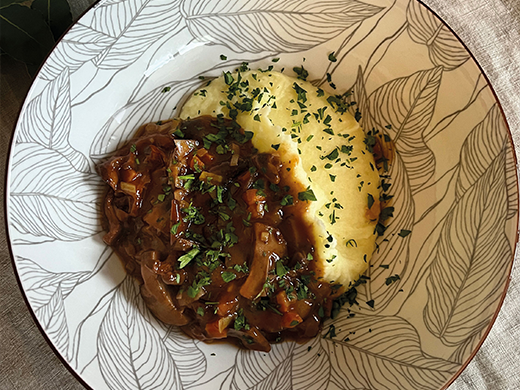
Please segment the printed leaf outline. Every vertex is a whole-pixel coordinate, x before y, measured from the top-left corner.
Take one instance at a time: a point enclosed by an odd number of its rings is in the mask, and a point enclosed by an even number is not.
[[[94,64],[100,69],[106,69],[117,70],[125,68],[133,63],[153,44],[166,34],[173,34],[178,31],[181,16],[179,10],[180,0],[165,1],[157,0],[127,0],[123,1],[107,1],[96,7],[90,25],[93,30],[102,31],[116,40],[105,48],[94,60]]]
[[[460,365],[430,356],[422,351],[420,339],[416,329],[404,319],[396,316],[389,317],[356,313],[354,317],[342,316],[334,322],[336,333],[336,337],[332,339],[328,337],[324,338],[322,343],[329,354],[332,368],[331,381],[337,388],[348,389],[372,389],[399,390],[404,389],[437,390],[455,373]]]
[[[401,283],[398,281],[386,286],[386,279],[391,276],[396,275],[404,276],[410,267],[409,248],[411,236],[404,238],[397,235],[403,229],[412,231],[414,221],[415,209],[408,176],[399,151],[397,151],[388,173],[388,178],[384,180],[391,185],[386,194],[394,196],[387,206],[394,207],[393,216],[385,222],[387,229],[384,235],[377,238],[377,248],[370,262],[371,266],[365,275],[371,278],[358,288],[359,302],[375,300],[375,308],[365,307],[375,313],[383,311],[398,293]],[[387,128],[376,126],[372,118],[365,85],[363,72],[360,67],[355,85],[351,89],[352,93],[347,99],[349,103],[357,103],[349,108],[353,116],[358,109],[361,114],[360,124],[364,129],[371,130],[375,128],[382,134],[386,134]],[[381,265],[388,266],[388,268],[382,268]]]
[[[118,0],[103,2],[97,5],[89,16],[77,24],[67,33],[58,45],[42,69],[40,77],[46,80],[52,80],[60,74],[64,69],[69,68],[71,73],[75,71],[88,61],[92,61],[97,68],[118,71],[131,65],[152,45],[167,34],[171,35],[176,33],[182,29],[182,19],[179,12],[179,0],[167,2],[156,0]]]
[[[360,304],[373,299],[375,307],[362,306],[367,309],[376,312],[384,311],[399,293],[401,286],[400,279],[387,286],[386,279],[394,275],[399,275],[402,279],[413,266],[409,263],[416,260],[410,258],[409,244],[413,236],[413,226],[415,209],[407,174],[401,156],[397,153],[391,166],[388,181],[391,185],[387,193],[393,196],[388,206],[394,207],[393,217],[389,218],[385,223],[387,228],[383,236],[379,237],[376,242],[377,247],[370,262],[370,266],[366,274],[370,279],[358,287],[359,299]],[[410,235],[404,238],[398,235],[403,229],[412,231]]]
[[[37,143],[51,150],[58,152],[72,164],[75,170],[82,172],[90,172],[90,167],[87,158],[80,152],[71,146],[69,139],[71,127],[71,115],[70,82],[68,69],[64,69],[57,78],[46,85],[42,93],[32,99],[22,113],[18,128],[18,132],[16,140],[17,144],[24,143]]]
[[[66,355],[69,345],[69,334],[61,287],[58,285],[54,293],[51,297],[48,303],[35,310],[35,314],[43,328],[55,347],[62,353]]]
[[[133,135],[141,124],[172,118],[173,112],[172,107],[176,107],[178,103],[187,91],[202,83],[201,80],[194,80],[180,81],[164,84],[154,89],[135,102],[131,102],[120,109],[110,118],[96,135],[91,145],[90,152],[91,159],[96,163],[103,161],[109,154],[123,146]],[[172,89],[167,92],[162,92],[166,86]],[[120,117],[124,115],[123,119]]]
[[[62,272],[56,273],[43,268],[34,261],[24,257],[16,256],[16,266],[21,279],[24,285],[24,291],[27,296],[32,308],[36,311],[49,303],[57,293],[59,289],[62,300],[66,298],[78,284],[85,280],[91,273],[90,271],[68,272]]]
[[[433,64],[437,66],[443,66],[445,70],[450,71],[455,69],[464,64],[470,57],[469,53],[453,34],[446,25],[424,6],[420,3],[416,1],[410,1],[407,9],[408,31],[410,36],[413,41],[427,46],[430,58]]]
[[[272,389],[289,390],[326,390],[329,383],[330,365],[328,356],[321,345],[321,340],[319,336],[304,344],[297,344],[293,342],[285,342],[278,344],[272,344],[272,350],[268,354],[256,351],[239,350],[235,359],[235,364],[228,378],[229,383],[224,383],[220,389],[244,390],[268,390]]]
[[[494,313],[493,309],[500,298],[507,275],[505,271],[511,258],[511,249],[505,231],[505,225],[507,214],[507,197],[505,181],[505,153],[501,152],[486,171],[464,194],[447,216],[443,224],[439,239],[430,254],[429,276],[426,281],[428,300],[424,310],[424,321],[429,331],[448,346],[457,346],[487,326]]]
[[[102,230],[98,218],[101,199],[105,189],[102,181],[96,174],[81,172],[77,172],[70,163],[62,154],[34,143],[17,144],[12,164],[10,194],[10,222],[14,228],[23,234],[28,234],[39,237],[44,237],[50,240],[75,241],[91,236]]]
[[[198,347],[194,340],[185,335],[177,326],[167,326],[159,321],[156,322],[165,329],[165,335],[162,340],[171,356],[174,360],[184,388],[194,384],[204,376],[207,368],[207,362],[204,354]]]
[[[475,127],[465,140],[460,153],[460,162],[456,180],[456,195],[459,199],[467,190],[471,186],[481,177],[495,158],[506,146],[506,181],[508,197],[508,218],[512,218],[517,213],[517,189],[516,166],[512,149],[508,135],[508,131],[500,109],[496,103],[491,108],[484,119],[478,124]]]
[[[78,22],[66,34],[58,44],[43,66],[38,77],[47,80],[53,80],[61,74],[64,69],[68,68],[70,73],[74,72],[78,69],[85,63],[93,59],[97,56],[105,49],[115,42],[116,38],[108,35],[101,31],[97,31],[88,26]]]
[[[406,77],[398,78],[387,82],[372,93],[369,98],[369,109],[377,129],[382,129],[388,125],[392,126],[387,131],[400,154],[406,167],[413,194],[431,179],[435,171],[435,156],[425,142],[423,134],[427,128],[432,118],[442,77],[442,66],[426,70],[420,70]]]
[[[313,1],[309,0],[288,2],[284,0],[276,0],[257,2],[222,2],[218,0],[196,0],[194,1],[183,1],[181,12],[191,33],[195,37],[200,37],[215,44],[223,45],[236,52],[242,52],[259,53],[263,51],[278,52],[297,52],[306,50],[330,40],[349,28],[379,13],[383,8],[354,0],[336,1],[327,1],[323,0]]]
[[[183,388],[180,376],[174,360],[163,342],[159,333],[146,318],[147,309],[141,297],[137,283],[128,275],[119,286],[113,296],[99,330],[97,342],[99,368],[106,383],[111,389],[129,390],[133,389],[154,388],[179,389]]]
[[[63,356],[70,357],[69,352],[70,345],[69,333],[64,302],[77,286],[89,280],[100,271],[107,262],[113,250],[107,246],[100,255],[95,265],[91,271],[52,272],[44,268],[31,259],[20,256],[16,256],[15,260],[16,268],[24,287],[24,291],[30,304],[34,311],[39,322]]]

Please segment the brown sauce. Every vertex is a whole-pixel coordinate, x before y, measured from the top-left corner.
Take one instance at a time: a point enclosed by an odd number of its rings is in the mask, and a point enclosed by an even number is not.
[[[114,248],[129,273],[141,282],[141,293],[148,307],[156,317],[166,323],[180,326],[184,332],[192,337],[206,341],[229,338],[240,341],[245,348],[269,352],[270,343],[288,339],[302,341],[316,336],[324,319],[330,316],[335,289],[318,278],[311,231],[303,217],[309,202],[298,198],[307,189],[293,179],[291,166],[283,166],[277,153],[261,154],[255,150],[250,140],[252,134],[244,131],[235,121],[205,116],[186,121],[167,121],[141,126],[136,137],[99,168],[100,174],[109,186],[104,205],[106,230],[105,242]]]

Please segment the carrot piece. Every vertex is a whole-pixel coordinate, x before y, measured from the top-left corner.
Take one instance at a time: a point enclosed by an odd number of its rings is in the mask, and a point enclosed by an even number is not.
[[[303,319],[297,313],[293,312],[288,312],[283,315],[282,322],[283,329],[284,328],[293,328],[302,322],[303,322]]]
[[[232,317],[226,317],[206,324],[205,328],[206,334],[207,332],[208,337],[215,339],[221,339],[227,337],[227,327],[231,321]]]
[[[190,158],[189,165],[192,170],[195,170],[195,166],[196,167],[200,169],[204,169],[205,168],[205,164],[204,163],[199,157],[195,155]]]
[[[290,304],[290,302],[285,291],[283,290],[277,294],[276,299],[279,306],[280,311],[286,314],[289,310]]]

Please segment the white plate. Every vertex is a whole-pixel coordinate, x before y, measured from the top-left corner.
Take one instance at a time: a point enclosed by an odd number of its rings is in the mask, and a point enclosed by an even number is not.
[[[76,23],[52,52],[33,85],[20,114],[11,151],[8,174],[7,207],[9,234],[15,264],[24,292],[45,336],[82,382],[95,389],[441,389],[468,363],[487,333],[501,305],[511,267],[518,220],[518,199],[514,155],[507,126],[491,86],[466,49],[441,21],[417,1],[395,0],[224,1],[212,0],[101,0]],[[293,66],[304,65],[314,82],[333,92],[325,77],[330,72],[339,92],[352,88],[366,128],[378,127],[396,141],[398,155],[391,172],[395,214],[368,271],[369,281],[359,288],[359,306],[350,310],[357,315],[349,318],[346,307],[335,321],[336,338],[319,337],[307,344],[281,343],[269,354],[244,351],[225,344],[209,345],[188,339],[175,328],[159,324],[144,307],[135,282],[127,277],[117,257],[103,244],[98,212],[104,187],[93,166],[129,137],[139,124],[171,117],[188,93],[202,83],[198,76],[215,76],[245,61],[253,68],[272,66],[290,73]],[[387,286],[387,278],[397,274],[401,279]],[[337,62],[329,62],[328,53],[335,52]],[[364,302],[374,299],[374,309]],[[401,230],[413,231],[401,238]]]

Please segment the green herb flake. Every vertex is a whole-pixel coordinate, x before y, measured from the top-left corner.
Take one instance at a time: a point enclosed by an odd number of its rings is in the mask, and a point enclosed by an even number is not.
[[[181,223],[181,221],[178,222],[172,226],[170,230],[171,234],[176,235],[179,227]]]
[[[338,149],[336,148],[327,155],[324,157],[320,157],[323,159],[328,158],[326,159],[332,160],[336,160],[338,158],[339,154]]]
[[[220,59],[224,61],[227,60],[227,56],[226,56],[222,54],[220,55]]]
[[[161,93],[165,93],[170,91],[171,89],[171,87],[167,86],[169,87],[164,87],[161,92]]]
[[[335,182],[336,178],[336,175],[329,174],[330,180],[333,182]]]
[[[411,232],[412,231],[408,230],[402,229],[398,234],[399,236],[404,238],[404,237],[408,236]]]
[[[328,60],[332,62],[336,62],[337,60],[337,58],[335,56],[335,52],[333,52],[328,55]]]
[[[198,315],[202,317],[203,315],[204,317],[205,312],[203,307],[199,306],[201,307],[198,307],[196,311]]]
[[[275,271],[277,276],[281,277],[287,274],[288,270],[287,269],[283,264],[281,260],[278,260],[276,263]]]
[[[236,279],[237,275],[233,272],[229,271],[224,271],[221,276],[225,283],[228,283],[233,280]]]
[[[226,85],[231,85],[233,84],[234,78],[230,72],[228,71],[229,72],[224,72],[224,78]]]
[[[280,202],[280,205],[285,206],[292,205],[294,201],[293,196],[289,195],[285,195]]]
[[[368,195],[368,207],[370,210],[373,205],[374,203],[374,198],[372,194],[368,194],[367,197]]]
[[[300,192],[298,194],[298,199],[302,201],[317,201],[317,198],[316,198],[314,193],[310,187],[311,186],[307,187],[306,191]]]
[[[271,147],[276,150],[278,150],[280,146],[280,144],[272,144]]]
[[[179,268],[183,268],[191,262],[200,252],[200,248],[197,247],[192,249],[189,252],[178,258],[178,260],[180,263]]]
[[[400,280],[400,276],[396,274],[396,275],[391,276],[387,278],[386,277],[385,284],[388,286],[393,283],[399,280]]]

